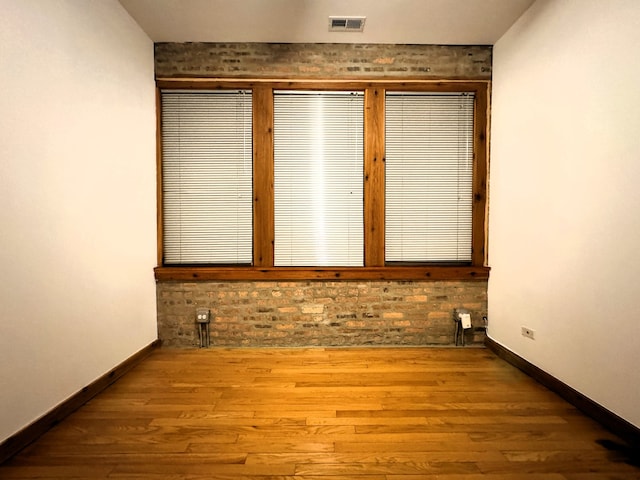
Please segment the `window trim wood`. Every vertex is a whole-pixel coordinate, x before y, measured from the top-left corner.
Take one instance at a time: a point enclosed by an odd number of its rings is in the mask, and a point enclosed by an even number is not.
[[[251,267],[195,267],[183,266],[155,267],[156,281],[288,281],[323,280],[327,281],[352,280],[439,281],[447,280],[452,281],[486,280],[489,276],[490,267],[458,266],[414,266],[404,267],[398,266],[368,267],[321,268],[307,267],[271,267],[267,268]]]
[[[274,220],[274,155],[273,150],[274,142],[273,131],[274,117],[273,92],[271,88],[261,86],[253,88],[253,116],[254,120],[253,131],[253,150],[254,154],[253,165],[253,226],[253,266],[258,267],[268,267],[274,265],[274,241],[275,233]]]
[[[488,124],[488,81],[383,80],[379,81],[327,80],[191,79],[157,79],[157,144],[158,192],[157,196],[158,246],[158,266],[154,269],[157,281],[237,280],[479,280],[488,278],[489,269],[486,265],[486,199],[488,164],[487,134]],[[365,93],[364,148],[364,267],[325,268],[305,267],[274,267],[273,112],[273,91],[279,89],[332,90],[359,90]],[[253,266],[207,266],[163,265],[161,113],[160,91],[166,89],[198,90],[203,89],[251,89],[253,93],[253,167],[254,171],[253,190]],[[387,90],[455,92],[466,91],[475,93],[472,234],[472,260],[470,265],[385,265],[384,204],[385,173],[384,128],[385,94]]]

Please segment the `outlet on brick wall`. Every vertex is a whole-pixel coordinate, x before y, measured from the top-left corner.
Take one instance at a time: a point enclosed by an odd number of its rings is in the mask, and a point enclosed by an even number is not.
[[[216,346],[346,346],[381,345],[415,346],[422,345],[453,345],[455,329],[452,313],[454,308],[466,308],[475,319],[486,315],[487,281],[451,282],[332,281],[296,282],[204,282],[158,282],[158,333],[164,345],[185,347],[198,346],[198,335],[193,316],[194,307],[211,310],[211,345]],[[484,334],[479,334],[468,342],[484,342]]]

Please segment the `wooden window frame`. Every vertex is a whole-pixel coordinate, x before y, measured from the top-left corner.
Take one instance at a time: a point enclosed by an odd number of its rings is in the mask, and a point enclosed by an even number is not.
[[[485,264],[486,222],[486,198],[488,167],[487,131],[488,127],[488,81],[412,81],[404,80],[358,81],[342,80],[328,81],[189,79],[158,79],[157,84],[157,192],[158,266],[154,269],[157,281],[236,280],[442,280],[483,280],[489,277],[489,269]],[[160,91],[166,89],[248,89],[253,91],[253,266],[209,266],[163,265],[163,245],[161,111]],[[365,94],[364,134],[364,267],[274,267],[274,211],[273,106],[273,91],[282,89],[319,90],[361,90]],[[385,94],[387,90],[400,91],[475,92],[472,230],[472,259],[469,265],[441,265],[427,264],[399,266],[385,266],[385,116]]]

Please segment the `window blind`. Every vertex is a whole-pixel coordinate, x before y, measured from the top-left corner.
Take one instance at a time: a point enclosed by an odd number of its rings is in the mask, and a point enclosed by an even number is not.
[[[471,262],[472,220],[473,137],[474,95],[465,93],[443,94],[418,92],[388,92],[386,96],[386,142],[385,257],[387,262]]]
[[[275,91],[274,96],[274,214],[275,229],[274,262],[276,266],[363,266],[363,122],[364,100],[362,92]]]
[[[162,163],[164,264],[252,264],[252,100],[250,91],[172,91],[161,92],[162,110]]]

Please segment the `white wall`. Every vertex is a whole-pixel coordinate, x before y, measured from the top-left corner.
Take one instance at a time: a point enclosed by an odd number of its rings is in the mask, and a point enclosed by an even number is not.
[[[494,54],[490,195],[489,307],[490,337],[633,424],[640,427],[640,370],[636,363],[640,350],[640,128],[640,3],[636,0],[538,0],[495,45]],[[520,328],[524,325],[535,330],[535,341],[521,337]]]
[[[0,0],[0,239],[0,441],[8,437],[156,339],[154,267],[155,259],[155,105],[152,43],[116,0]]]

